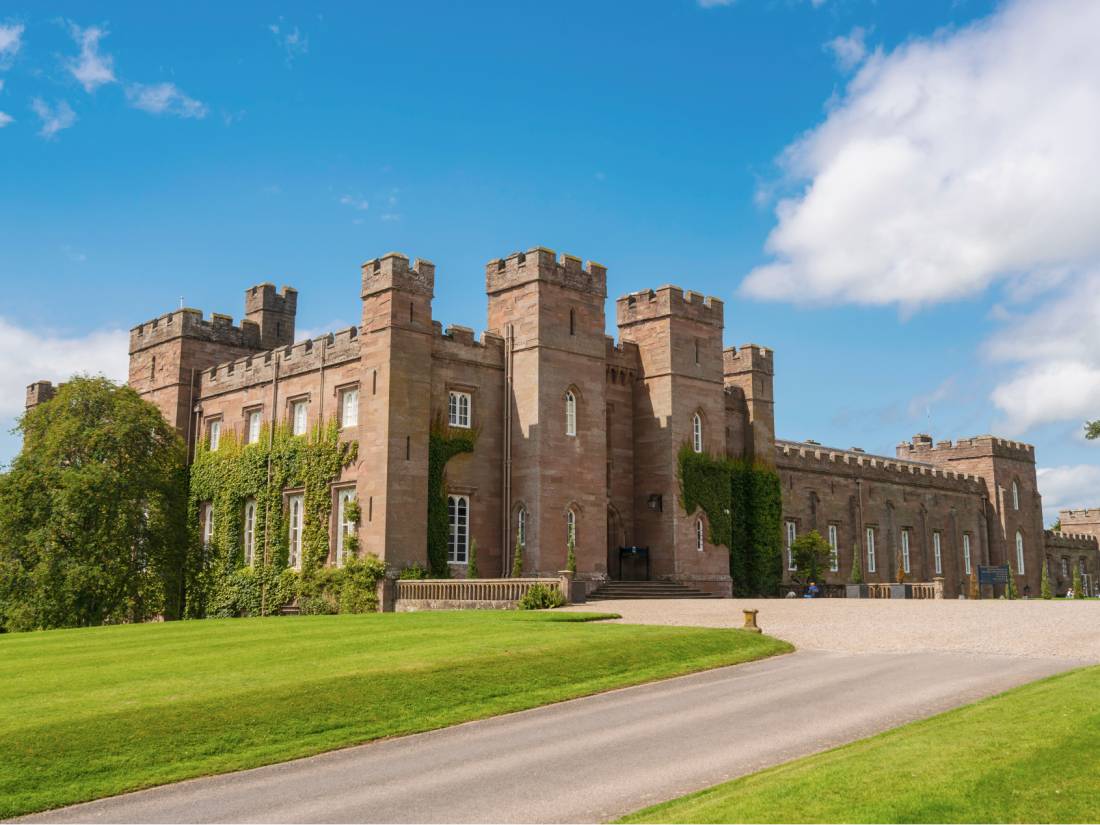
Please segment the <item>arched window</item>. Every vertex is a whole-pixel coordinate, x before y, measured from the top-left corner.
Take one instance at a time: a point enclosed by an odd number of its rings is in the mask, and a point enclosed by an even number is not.
[[[565,400],[566,436],[576,436],[576,397],[573,390],[566,391]]]
[[[244,564],[247,566],[252,566],[254,562],[256,515],[256,500],[251,498],[246,501],[244,515],[243,545],[244,557]]]
[[[572,542],[573,546],[576,547],[576,513],[571,507],[566,514],[566,522],[567,532],[566,537],[567,543]]]
[[[526,528],[527,512],[525,507],[521,506],[517,511],[516,522],[516,540],[520,547],[526,547]]]
[[[699,453],[703,452],[703,432],[701,415],[697,413],[693,416],[692,425],[692,444],[694,452]]]
[[[1024,558],[1024,542],[1023,537],[1020,531],[1016,531],[1016,554],[1017,568],[1015,572],[1020,575],[1023,575],[1025,571]]]
[[[1011,491],[1012,495],[1012,505],[1014,510],[1019,510],[1019,492],[1018,483],[1014,480],[1012,483]]]
[[[469,525],[469,498],[465,496],[448,496],[449,537],[448,552],[448,563],[466,564],[468,559]]]
[[[698,519],[695,526],[696,547],[697,551],[702,552],[704,549],[704,526],[702,520]]]

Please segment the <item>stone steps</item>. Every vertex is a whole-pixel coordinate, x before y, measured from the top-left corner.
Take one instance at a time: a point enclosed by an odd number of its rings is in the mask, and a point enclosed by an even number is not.
[[[720,598],[719,596],[694,589],[675,582],[665,581],[607,581],[587,596],[587,601],[639,599],[649,599]]]

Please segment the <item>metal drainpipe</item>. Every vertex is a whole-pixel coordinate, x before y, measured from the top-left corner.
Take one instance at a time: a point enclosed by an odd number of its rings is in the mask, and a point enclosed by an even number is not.
[[[864,571],[864,579],[866,583],[866,575],[869,571],[866,570],[866,557],[864,544],[865,536],[864,516],[862,490],[862,479],[856,479],[858,499],[859,525],[859,531],[857,535],[857,546],[860,552],[864,557],[861,561],[861,567]]]
[[[267,477],[267,492],[268,504],[270,501],[270,490],[272,478],[271,452],[273,448],[274,434],[277,418],[279,360],[277,353],[273,357],[272,403],[271,418],[269,429],[268,454],[266,463]],[[270,515],[265,506],[264,549],[264,561],[265,575],[269,562],[269,541]],[[261,615],[266,615],[266,574],[261,581]]]
[[[502,577],[508,577],[511,569],[510,560],[510,553],[512,549],[510,513],[511,509],[511,428],[512,420],[511,409],[513,378],[513,364],[514,330],[513,325],[509,324],[507,330],[505,352],[505,389],[503,402],[504,414],[503,455],[502,535]]]

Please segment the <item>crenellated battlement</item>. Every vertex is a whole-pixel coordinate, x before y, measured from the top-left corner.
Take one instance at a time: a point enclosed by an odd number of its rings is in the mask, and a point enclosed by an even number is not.
[[[675,285],[663,285],[655,290],[651,289],[635,292],[619,298],[616,302],[617,322],[620,328],[663,317],[683,318],[721,328],[724,323],[724,305],[721,299],[689,290],[685,291]]]
[[[933,443],[932,435],[920,433],[915,435],[911,441],[900,443],[897,448],[898,458],[912,457],[920,461],[925,456],[927,461],[939,458],[969,458],[988,457],[1005,458],[1025,462],[1034,463],[1034,445],[989,435],[961,438],[956,441],[944,440]]]
[[[130,354],[134,353],[169,340],[180,338],[189,338],[232,346],[256,349],[260,348],[260,326],[253,321],[243,320],[239,326],[234,326],[232,316],[213,312],[209,320],[204,320],[202,310],[186,308],[165,314],[132,328],[130,334]]]
[[[54,386],[51,381],[43,380],[39,380],[29,385],[26,390],[25,407],[28,410],[52,399],[61,388],[66,385],[63,383]]]
[[[1061,510],[1059,514],[1060,520],[1064,523],[1093,523],[1100,522],[1100,508],[1084,508],[1082,509],[1073,509]]]
[[[1100,549],[1100,543],[1095,536],[1087,533],[1074,533],[1050,530],[1044,530],[1044,542],[1047,550],[1069,550],[1086,551]]]
[[[390,289],[394,289],[422,294],[432,298],[434,294],[434,284],[435,266],[431,261],[416,258],[411,265],[408,256],[398,252],[391,252],[378,258],[370,260],[362,264],[362,288],[361,297],[365,298],[371,295]]]
[[[556,284],[566,288],[606,298],[606,280],[607,268],[590,260],[584,265],[579,257],[563,253],[559,258],[554,251],[543,247],[536,247],[523,252],[515,252],[506,257],[492,260],[486,264],[486,292],[491,295],[534,281],[543,281]]]
[[[236,390],[272,381],[274,377],[274,364],[278,359],[280,380],[299,374],[337,365],[359,357],[359,331],[356,326],[291,345],[261,352],[211,367],[201,373],[201,394],[205,396]]]
[[[734,375],[751,371],[759,371],[774,376],[774,362],[772,350],[756,344],[749,343],[736,347],[730,347],[723,350],[723,375]]]
[[[854,449],[848,450],[826,447],[815,443],[778,440],[776,444],[777,462],[782,467],[832,473],[844,473],[862,478],[897,483],[924,483],[958,492],[981,493],[985,490],[984,480],[977,476],[943,469],[921,462],[903,460],[870,454]]]
[[[505,340],[495,333],[483,331],[480,338],[476,337],[473,329],[466,326],[454,324],[448,326],[445,331],[440,321],[433,321],[433,357],[441,357],[470,362],[503,369]]]

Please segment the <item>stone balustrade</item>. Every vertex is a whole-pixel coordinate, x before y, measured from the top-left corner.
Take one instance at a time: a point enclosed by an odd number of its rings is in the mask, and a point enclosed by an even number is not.
[[[395,610],[400,611],[459,609],[511,609],[535,585],[557,589],[569,600],[569,585],[566,577],[558,578],[451,579],[402,579],[396,581]]]

